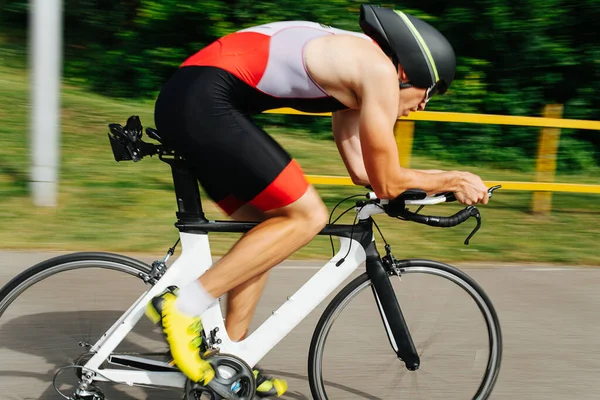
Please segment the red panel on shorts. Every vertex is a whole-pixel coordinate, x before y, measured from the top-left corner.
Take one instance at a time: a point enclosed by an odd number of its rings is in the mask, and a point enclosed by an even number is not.
[[[212,66],[221,68],[233,74],[253,87],[256,87],[263,75],[266,68],[269,56],[270,42],[270,36],[254,32],[240,32],[228,35],[210,44],[187,59],[181,66]]]
[[[252,200],[249,203],[263,211],[280,208],[293,203],[301,197],[306,191],[309,185],[300,166],[295,160],[291,160],[290,162],[271,184]]]

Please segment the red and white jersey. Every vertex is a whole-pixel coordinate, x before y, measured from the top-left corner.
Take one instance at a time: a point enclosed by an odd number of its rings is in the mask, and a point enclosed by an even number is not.
[[[187,59],[181,66],[209,66],[221,68],[231,73],[249,85],[267,95],[282,99],[315,99],[331,96],[312,79],[306,67],[304,53],[306,45],[310,40],[327,35],[346,34],[357,36],[372,41],[368,36],[360,33],[338,29],[313,22],[301,21],[286,21],[270,23],[253,27],[230,34],[212,43]]]

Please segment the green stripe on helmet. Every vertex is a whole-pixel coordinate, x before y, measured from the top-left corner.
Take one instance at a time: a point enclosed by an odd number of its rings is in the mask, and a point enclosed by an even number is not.
[[[407,26],[420,45],[426,56],[433,71],[435,80],[434,79],[434,83],[439,82],[439,77],[436,65],[432,55],[426,43],[416,28],[412,23],[408,17],[401,11],[393,10],[398,16],[400,16]]]

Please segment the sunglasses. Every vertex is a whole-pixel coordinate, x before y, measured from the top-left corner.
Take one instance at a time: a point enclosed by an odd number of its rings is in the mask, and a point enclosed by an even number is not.
[[[424,98],[425,103],[426,103],[435,95],[439,93],[440,93],[441,82],[437,82],[427,89]],[[409,82],[405,82],[399,81],[399,85],[400,89],[410,88],[411,87],[415,87]]]

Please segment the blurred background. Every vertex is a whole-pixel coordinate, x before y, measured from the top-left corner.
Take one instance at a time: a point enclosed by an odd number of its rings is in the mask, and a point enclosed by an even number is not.
[[[412,141],[403,155],[411,167],[468,170],[488,181],[531,182],[542,181],[587,185],[587,189],[545,194],[543,211],[536,207],[536,193],[531,189],[497,191],[488,205],[481,208],[483,226],[467,247],[462,243],[474,227],[474,220],[448,231],[376,217],[397,258],[430,258],[459,265],[480,282],[498,308],[505,336],[505,359],[495,399],[600,399],[597,376],[600,365],[598,312],[600,275],[595,267],[600,266],[600,150],[600,130],[589,128],[600,119],[600,40],[597,32],[600,19],[600,0],[535,0],[425,1],[409,0],[377,4],[397,8],[427,20],[449,38],[458,56],[457,76],[447,95],[435,97],[427,106],[427,111],[543,117],[552,109],[554,118],[585,120],[584,129],[551,129],[532,126],[423,121],[415,118]],[[140,115],[143,126],[154,126],[153,107],[159,89],[184,59],[217,38],[243,28],[276,20],[310,20],[357,32],[360,1],[344,0],[265,1],[259,0],[62,0],[59,163],[56,205],[41,208],[32,198],[32,34],[31,0],[0,0],[0,287],[23,269],[60,251],[106,251],[130,254],[149,262],[163,255],[179,236],[174,226],[176,207],[169,166],[149,157],[138,163],[115,163],[107,136],[109,122],[124,124],[130,115]],[[15,308],[13,319],[4,317],[0,328],[0,388],[23,380],[12,381],[12,360],[29,360],[39,342],[32,335],[23,343],[20,332],[38,332],[58,321],[66,336],[78,327],[73,322],[94,289],[100,302],[128,297],[121,307],[134,297],[128,284],[113,285],[102,279],[85,281],[85,276],[43,288],[31,297],[31,304],[53,300],[54,294],[69,291],[73,281],[82,282],[78,300],[69,302],[57,320],[58,308],[48,303],[41,314],[22,315],[23,307]],[[255,119],[298,160],[308,175],[347,176],[332,139],[329,116],[262,114]],[[261,321],[333,253],[328,238],[320,237],[296,253],[289,269],[276,268],[253,326]],[[290,399],[308,399],[305,350],[323,305],[265,360],[267,367],[291,379]],[[435,302],[419,315],[432,311],[443,323],[432,324],[432,332],[456,315],[446,309],[453,298],[428,296],[430,292],[417,286],[410,293],[418,304],[422,296]],[[364,193],[364,189],[346,185],[315,185],[331,210],[345,196]],[[224,254],[239,236],[221,233],[210,238],[215,257]],[[557,150],[546,153],[552,168],[539,174],[541,138],[550,136]],[[461,208],[457,204],[425,208],[428,214],[449,215]],[[45,367],[41,367],[42,398],[53,398]],[[206,196],[203,203],[209,219],[225,218]],[[122,398],[156,398],[141,390]],[[46,355],[46,362],[56,366],[62,358]],[[355,315],[350,314],[348,329],[357,330]],[[103,318],[113,321],[119,313],[103,313]],[[47,344],[48,352],[60,346]],[[352,222],[350,215],[339,222]],[[340,399],[351,398],[348,390]]]
[[[140,115],[145,126],[153,126],[153,102],[162,85],[185,58],[217,38],[238,29],[275,20],[312,20],[357,32],[360,1],[305,1],[300,8],[296,1],[237,1],[63,0],[62,68],[59,183],[57,206],[47,209],[33,206],[30,199],[31,89],[31,10],[28,0],[4,0],[0,5],[0,117],[0,164],[1,216],[4,226],[0,238],[7,248],[94,249],[152,251],[176,235],[172,226],[175,208],[168,166],[149,159],[138,165],[115,164],[106,135],[108,122],[124,123],[130,115]],[[458,56],[457,76],[448,95],[433,98],[426,110],[518,116],[542,116],[546,106],[559,106],[558,118],[598,120],[600,47],[595,25],[600,15],[600,1],[539,0],[433,1],[408,1],[382,4],[395,7],[429,21],[448,37]],[[407,256],[427,256],[431,250],[452,260],[550,261],[591,264],[600,262],[598,195],[554,193],[551,198],[551,212],[533,216],[532,191],[504,191],[487,207],[478,245],[467,251],[455,234],[411,227]],[[464,169],[480,174],[485,180],[536,181],[536,154],[542,128],[508,125],[416,121],[410,166],[421,168]],[[296,157],[308,174],[347,176],[333,144],[329,117],[263,114],[255,118]],[[600,134],[595,130],[561,129],[556,155],[555,182],[600,184]],[[344,195],[356,193],[357,187],[319,185],[319,189],[330,208]],[[323,257],[328,254],[320,242],[296,254],[304,258]],[[216,238],[216,252],[224,252],[235,238]],[[389,234],[405,241],[405,228],[396,223]],[[207,210],[222,218],[220,212],[209,204]],[[468,228],[452,231],[466,236]],[[150,230],[141,222],[153,222]]]

